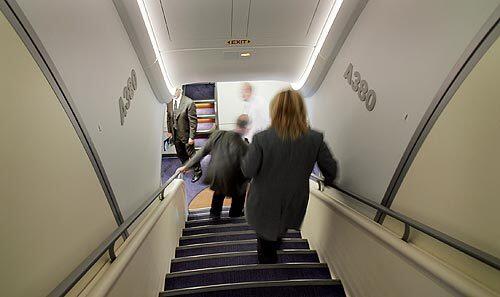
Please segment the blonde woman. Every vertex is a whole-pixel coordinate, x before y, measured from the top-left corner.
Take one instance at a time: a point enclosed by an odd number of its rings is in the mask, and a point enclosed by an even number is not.
[[[307,121],[306,109],[302,96],[297,91],[285,90],[275,96],[270,105],[271,124],[270,128],[255,135],[247,153],[242,162],[242,170],[245,176],[252,179],[248,194],[246,206],[246,214],[249,224],[256,229],[258,240],[258,253],[259,263],[277,263],[277,250],[280,244],[282,235],[289,229],[300,229],[307,207],[309,194],[309,177],[316,161],[325,178],[325,184],[332,185],[337,173],[337,164],[323,139],[323,134],[309,128]]]

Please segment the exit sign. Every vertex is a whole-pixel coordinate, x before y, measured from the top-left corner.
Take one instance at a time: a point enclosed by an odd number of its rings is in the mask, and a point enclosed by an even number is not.
[[[247,39],[231,39],[226,41],[226,44],[232,46],[236,46],[247,45],[251,43],[251,40]]]

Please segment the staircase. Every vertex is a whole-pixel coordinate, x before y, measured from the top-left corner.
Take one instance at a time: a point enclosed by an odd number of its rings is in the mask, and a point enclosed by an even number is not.
[[[170,273],[166,275],[165,287],[159,296],[179,296],[192,297],[196,296],[211,297],[268,296],[291,296],[295,297],[304,296],[346,296],[339,280],[332,280],[328,266],[319,262],[317,253],[309,248],[307,240],[301,238],[300,232],[291,231],[286,234],[278,254],[279,264],[257,264],[257,245],[256,234],[246,222],[245,218],[229,218],[227,208],[225,208],[221,220],[209,219],[208,209],[191,210],[174,258],[171,263]]]

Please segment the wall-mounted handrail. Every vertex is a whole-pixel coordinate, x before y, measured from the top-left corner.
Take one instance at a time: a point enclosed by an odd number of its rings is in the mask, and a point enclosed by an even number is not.
[[[128,229],[144,212],[157,198],[163,201],[165,188],[170,185],[174,179],[176,179],[182,172],[177,171],[137,209],[110,235],[75,269],[47,296],[54,297],[63,296],[70,291],[73,287],[92,267],[107,251],[109,254],[112,262],[116,259],[114,248],[116,242]]]
[[[500,269],[500,259],[492,255],[478,249],[446,234],[435,229],[420,222],[410,218],[398,212],[392,210],[380,204],[366,198],[361,197],[346,190],[342,189],[337,186],[333,186],[334,189],[358,201],[375,209],[384,214],[394,218],[405,224],[405,232],[401,239],[408,242],[411,227],[422,232],[478,260],[488,265],[497,269]],[[323,178],[313,174],[311,174],[311,179],[318,182],[319,191],[323,191],[325,186],[323,182]]]

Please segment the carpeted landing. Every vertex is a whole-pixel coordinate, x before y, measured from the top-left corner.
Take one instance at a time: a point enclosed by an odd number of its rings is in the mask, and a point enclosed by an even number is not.
[[[201,162],[201,165],[203,173],[202,177],[196,183],[191,183],[191,179],[193,175],[192,170],[184,175],[184,179],[186,187],[186,202],[188,206],[194,198],[202,191],[209,186],[203,182],[206,174],[206,169],[210,159],[210,156],[206,156]],[[162,159],[161,169],[162,183],[166,182],[175,172],[175,170],[181,167],[181,161],[176,157],[171,157],[163,156]]]

